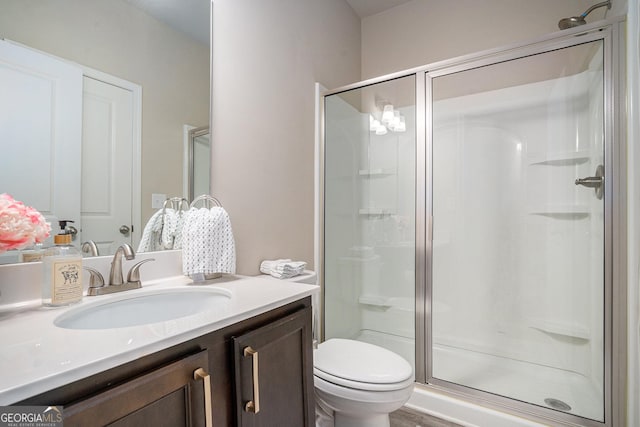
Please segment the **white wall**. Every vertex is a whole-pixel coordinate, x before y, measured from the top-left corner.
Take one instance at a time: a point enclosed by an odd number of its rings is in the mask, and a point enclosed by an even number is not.
[[[237,267],[240,274],[257,274],[260,260],[286,257],[306,261],[313,269],[314,149],[314,85],[316,81],[330,88],[358,81],[360,76],[360,21],[351,8],[342,0],[216,0],[214,4],[213,47],[212,164],[212,192],[229,212],[237,245]]]

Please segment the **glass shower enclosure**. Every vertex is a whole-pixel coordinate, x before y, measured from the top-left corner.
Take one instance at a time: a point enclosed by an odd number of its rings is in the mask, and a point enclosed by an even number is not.
[[[614,328],[617,323],[611,300],[622,286],[612,271],[624,253],[623,226],[620,213],[624,205],[620,147],[614,140],[617,108],[614,49],[618,28],[613,25],[546,39],[519,46],[424,67],[328,92],[324,97],[322,236],[321,276],[324,295],[323,336],[356,339],[376,344],[400,354],[413,364],[417,381],[435,390],[542,420],[593,426],[612,425],[612,394],[616,391],[611,367],[616,365]]]
[[[391,349],[413,363],[415,351],[414,341],[415,271],[416,102],[415,87],[416,77],[412,75],[342,92],[325,98],[325,190],[324,280],[327,284],[324,295],[326,307],[331,307],[331,316],[325,316],[324,337],[343,337],[357,339]]]

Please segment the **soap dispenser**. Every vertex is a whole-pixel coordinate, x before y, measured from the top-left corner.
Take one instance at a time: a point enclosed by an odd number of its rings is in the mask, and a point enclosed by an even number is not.
[[[78,249],[71,244],[73,234],[66,232],[63,227],[63,232],[54,236],[54,241],[55,245],[45,250],[42,262],[43,268],[42,297],[42,305],[50,307],[62,306],[75,303],[81,300],[83,295],[82,276],[82,256]]]

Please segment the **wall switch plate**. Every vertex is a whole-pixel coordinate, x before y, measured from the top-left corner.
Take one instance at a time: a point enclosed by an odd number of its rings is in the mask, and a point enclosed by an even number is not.
[[[164,203],[166,199],[166,194],[153,193],[152,196],[152,206],[150,206],[154,209],[158,209],[162,208]]]

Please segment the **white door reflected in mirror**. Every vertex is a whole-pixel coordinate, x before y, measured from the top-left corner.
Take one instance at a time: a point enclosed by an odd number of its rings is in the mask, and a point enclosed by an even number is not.
[[[124,243],[135,245],[131,231],[132,220],[132,188],[135,165],[134,129],[139,125],[135,123],[134,94],[131,90],[96,79],[85,76],[83,94],[82,185],[81,209],[82,213],[83,236],[94,241],[101,255],[113,254],[116,247]],[[123,226],[128,228],[129,232],[122,233]]]
[[[80,202],[81,183],[79,179],[81,166],[82,98],[82,71],[80,67],[47,55],[0,39],[0,140],[2,155],[0,159],[0,191],[8,194],[41,212],[56,231],[59,220],[73,220],[76,228],[81,229]],[[17,253],[8,252],[0,262],[17,262]]]

